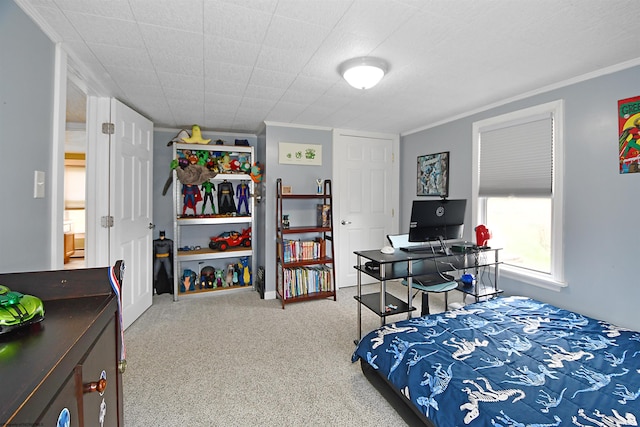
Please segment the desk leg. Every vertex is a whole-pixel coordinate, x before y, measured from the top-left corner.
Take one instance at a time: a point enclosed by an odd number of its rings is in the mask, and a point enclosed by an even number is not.
[[[421,298],[422,306],[421,312],[421,316],[429,315],[430,314],[429,301],[429,293],[427,292],[422,292]]]
[[[358,338],[356,344],[360,342],[362,334],[361,319],[361,305],[362,305],[361,301],[362,297],[361,288],[361,272],[358,268],[357,275],[357,290],[358,302],[357,307],[358,329]],[[360,266],[361,264],[361,256],[357,254],[357,265]]]
[[[499,288],[498,286],[499,268],[499,257],[497,248],[494,252],[495,254],[495,259],[494,257],[495,262],[494,269],[494,290],[496,293],[494,297],[498,295],[497,292]]]
[[[384,326],[386,322],[386,316],[383,314],[386,313],[386,282],[385,278],[386,276],[385,267],[385,263],[380,263],[380,275],[382,279],[380,282],[380,313],[384,315],[381,316],[381,326]]]
[[[412,311],[411,311],[413,295],[412,288],[412,262],[410,259],[408,262],[408,268],[407,287],[408,294],[407,297],[408,306],[407,319],[411,319],[412,315]]]

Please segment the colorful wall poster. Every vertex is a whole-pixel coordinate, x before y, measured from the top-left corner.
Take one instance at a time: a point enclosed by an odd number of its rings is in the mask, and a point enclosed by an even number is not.
[[[622,174],[640,172],[640,96],[618,100],[619,138],[619,173]]]

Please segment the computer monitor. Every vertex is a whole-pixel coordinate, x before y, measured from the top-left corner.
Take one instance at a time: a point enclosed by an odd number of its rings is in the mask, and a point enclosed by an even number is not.
[[[409,242],[423,242],[462,239],[466,206],[466,200],[451,200],[444,199],[440,200],[413,200],[409,229]]]

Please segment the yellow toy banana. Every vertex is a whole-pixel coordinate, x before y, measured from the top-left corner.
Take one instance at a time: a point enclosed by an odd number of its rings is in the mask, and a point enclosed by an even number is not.
[[[203,139],[201,134],[201,130],[199,126],[197,125],[193,125],[192,128],[192,133],[190,137],[183,137],[182,140],[184,143],[207,144],[212,140],[210,139]]]

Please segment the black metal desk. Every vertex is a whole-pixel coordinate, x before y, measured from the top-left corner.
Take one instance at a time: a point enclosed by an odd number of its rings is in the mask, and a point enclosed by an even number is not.
[[[420,276],[435,276],[449,272],[463,273],[471,269],[476,275],[481,267],[493,267],[493,283],[489,288],[481,287],[476,283],[472,286],[466,286],[458,280],[457,290],[475,297],[476,301],[483,297],[491,297],[503,292],[497,288],[499,263],[498,254],[500,249],[488,248],[477,248],[449,255],[426,252],[405,252],[397,248],[393,254],[385,254],[377,250],[355,251],[357,258],[357,264],[353,267],[358,271],[357,278],[357,294],[354,298],[358,301],[358,341],[362,338],[361,305],[367,307],[381,318],[381,326],[385,324],[387,316],[407,313],[407,318],[411,318],[411,312],[417,309],[413,306],[413,278]],[[386,281],[398,279],[407,279],[407,298],[405,302],[386,291]],[[362,272],[380,282],[380,291],[362,295]],[[376,271],[366,267],[367,262],[377,263],[380,268]],[[494,256],[492,260],[487,260],[485,256],[493,252]]]

